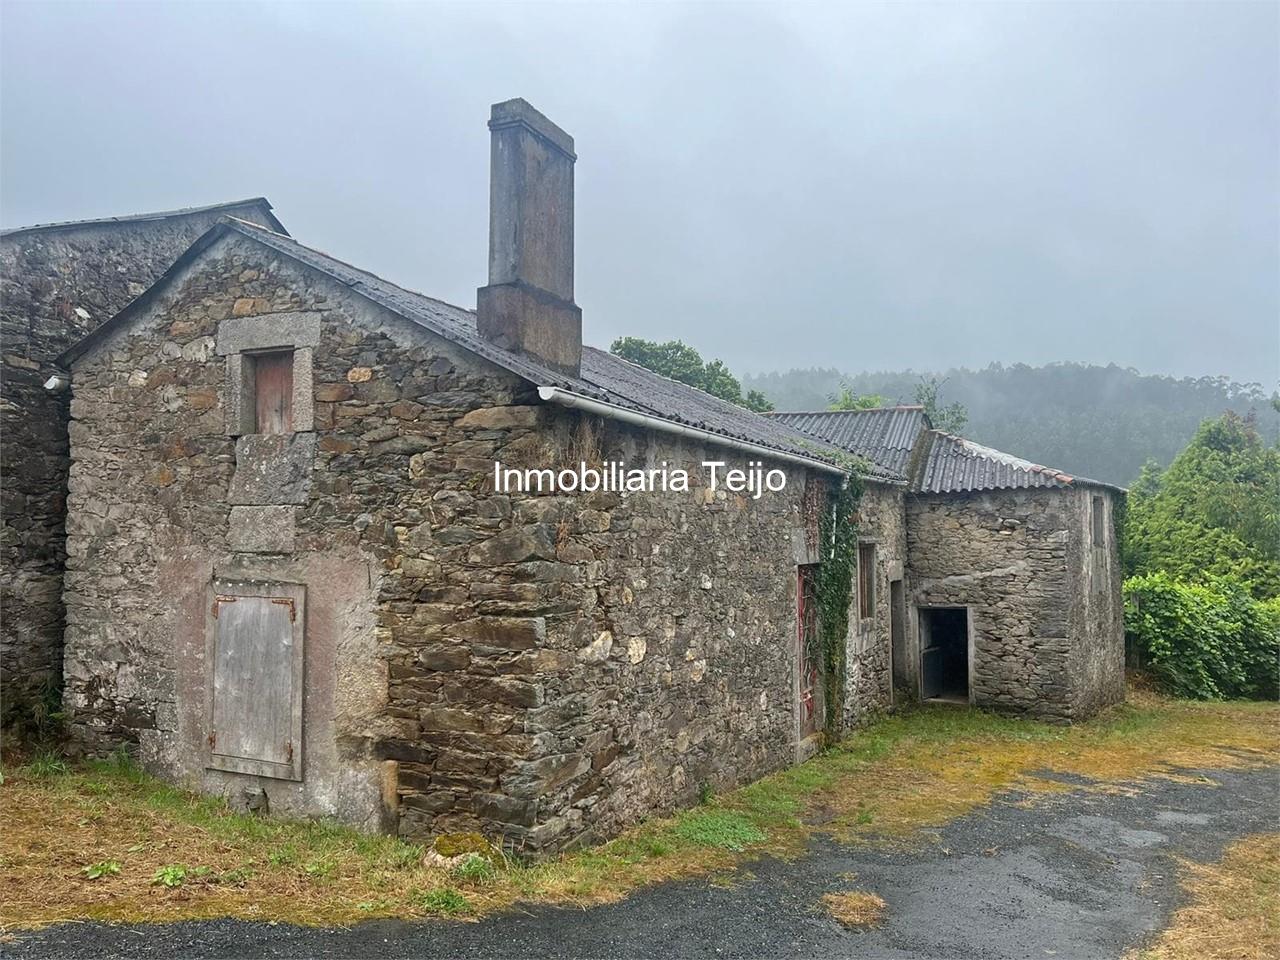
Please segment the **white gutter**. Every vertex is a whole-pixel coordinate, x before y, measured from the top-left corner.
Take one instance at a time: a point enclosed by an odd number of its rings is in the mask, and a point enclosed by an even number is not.
[[[596,400],[551,386],[538,386],[538,393],[542,400],[661,432],[725,446],[759,456],[796,464],[832,474],[843,476],[846,472],[838,466],[814,459],[780,451],[758,444],[732,438],[675,422],[639,413],[617,405]]]

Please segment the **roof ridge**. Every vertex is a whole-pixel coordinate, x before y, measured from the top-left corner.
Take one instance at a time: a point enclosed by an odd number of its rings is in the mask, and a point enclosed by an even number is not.
[[[587,345],[585,355],[607,357],[603,367],[595,359],[596,371],[584,370],[576,376],[555,372],[535,358],[503,348],[479,334],[474,312],[409,289],[268,228],[227,216],[219,218],[153,285],[120,312],[59,355],[55,363],[66,368],[113,333],[123,323],[150,304],[178,273],[222,237],[233,235],[261,245],[331,279],[360,297],[388,310],[536,386],[546,386],[624,407],[672,423],[696,427],[726,441],[744,440],[781,454],[795,454],[836,465],[837,446],[818,439],[819,451],[811,448],[813,441],[789,425],[764,418],[752,411]],[[635,373],[621,370],[623,364]]]
[[[168,210],[92,218],[47,222],[0,229],[0,236],[7,236],[25,233],[101,225],[121,224],[147,222],[197,214],[218,210],[257,204],[264,204],[269,212],[275,208],[265,196],[255,196],[242,199]]]
[[[807,416],[852,414],[873,412],[925,410],[924,406],[920,404],[898,404],[894,405],[861,408],[846,410],[790,410],[768,411],[763,414],[769,416],[790,415],[803,415]]]

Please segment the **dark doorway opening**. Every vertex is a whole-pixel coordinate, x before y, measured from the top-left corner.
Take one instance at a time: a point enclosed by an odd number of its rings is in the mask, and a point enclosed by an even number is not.
[[[968,612],[966,608],[921,608],[920,613],[922,698],[967,703],[969,699]]]

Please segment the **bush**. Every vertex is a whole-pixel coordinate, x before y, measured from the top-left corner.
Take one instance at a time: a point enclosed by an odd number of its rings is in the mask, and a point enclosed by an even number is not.
[[[1131,578],[1125,582],[1125,631],[1136,648],[1143,665],[1169,693],[1196,699],[1280,699],[1280,599],[1256,600],[1245,585],[1229,578],[1208,578],[1202,583],[1181,583],[1162,571]]]

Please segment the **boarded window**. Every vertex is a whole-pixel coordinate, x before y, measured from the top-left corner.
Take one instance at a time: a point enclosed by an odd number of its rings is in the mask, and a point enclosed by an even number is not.
[[[1093,496],[1091,510],[1092,542],[1095,547],[1105,546],[1105,502],[1103,496]]]
[[[859,544],[858,551],[858,601],[859,615],[861,619],[868,619],[873,617],[875,612],[875,570],[876,550],[874,544]]]
[[[255,416],[255,433],[272,434],[290,433],[293,429],[292,405],[293,383],[293,351],[278,351],[252,355]]]
[[[291,779],[301,779],[302,588],[295,585],[239,585],[220,583],[213,603],[209,748],[211,768]]]

